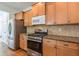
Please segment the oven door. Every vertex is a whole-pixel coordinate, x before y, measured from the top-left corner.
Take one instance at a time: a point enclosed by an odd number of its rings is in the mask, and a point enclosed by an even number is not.
[[[37,52],[42,53],[42,47],[41,42],[31,41],[32,40],[27,40],[27,45],[28,49],[32,49],[32,50]]]

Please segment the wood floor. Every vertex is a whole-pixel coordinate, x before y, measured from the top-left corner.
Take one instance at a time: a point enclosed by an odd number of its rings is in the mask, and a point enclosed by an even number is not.
[[[2,42],[0,42],[0,56],[28,56],[26,51],[25,51],[21,49],[15,51],[8,48],[8,46]]]

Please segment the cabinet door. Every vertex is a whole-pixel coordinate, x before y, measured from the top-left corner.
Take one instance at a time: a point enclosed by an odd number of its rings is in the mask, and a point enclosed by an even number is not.
[[[53,25],[55,22],[55,11],[56,13],[55,8],[55,3],[53,2],[50,2],[46,3],[46,25]]]
[[[18,12],[20,13],[16,13],[15,18],[17,20],[22,20],[23,18],[23,12]]]
[[[24,39],[24,50],[27,51],[27,41],[28,40]]]
[[[68,17],[67,12],[68,14],[67,7],[67,2],[56,2],[56,24],[67,24],[68,22]]]
[[[67,42],[57,41],[57,56],[78,56],[79,54],[79,44],[71,43]]]
[[[68,2],[68,14],[70,23],[79,23],[79,2]]]
[[[32,15],[33,17],[38,16],[38,5],[36,4],[35,3],[32,7]]]
[[[23,34],[24,40],[24,50],[27,51],[27,39],[28,39],[25,34]]]
[[[46,56],[56,56],[56,50],[55,45],[56,47],[56,41],[48,39],[44,39],[43,44],[43,55]]]
[[[20,34],[20,48],[22,48],[23,50],[24,46],[24,39],[22,34]]]
[[[32,11],[30,9],[28,12],[28,26],[32,26]]]
[[[38,5],[38,10],[39,16],[44,15],[45,15],[45,3],[43,2],[39,2]]]
[[[67,48],[63,47],[59,47],[58,49],[57,47],[57,56],[79,56],[79,50]]]
[[[24,14],[24,26],[32,26],[32,13],[30,9],[28,12],[27,10]]]
[[[28,26],[28,18],[29,20],[28,16],[28,12],[25,12],[24,15],[24,26]]]

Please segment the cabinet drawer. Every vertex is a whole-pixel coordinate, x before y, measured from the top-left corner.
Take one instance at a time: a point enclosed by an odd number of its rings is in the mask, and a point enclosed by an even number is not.
[[[44,39],[44,43],[48,45],[56,45],[56,40],[46,39]]]
[[[57,41],[57,47],[61,48],[59,47],[65,47],[75,49],[79,49],[79,44],[67,42],[59,41]]]

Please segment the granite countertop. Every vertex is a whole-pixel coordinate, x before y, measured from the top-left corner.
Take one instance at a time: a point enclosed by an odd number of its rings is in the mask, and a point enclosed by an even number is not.
[[[53,35],[48,35],[43,38],[50,39],[62,41],[71,42],[75,43],[79,43],[79,37],[77,37],[65,36]]]

